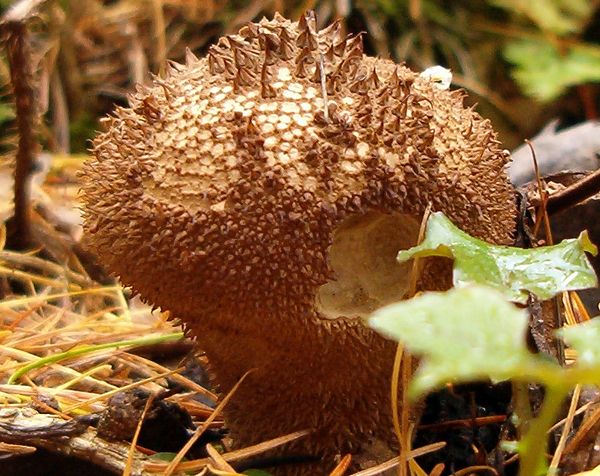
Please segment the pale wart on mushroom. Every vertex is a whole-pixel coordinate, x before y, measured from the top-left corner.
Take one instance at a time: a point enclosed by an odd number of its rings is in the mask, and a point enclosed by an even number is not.
[[[245,26],[237,35],[221,38],[204,59],[189,58],[186,65],[172,65],[167,77],[132,95],[129,108],[119,108],[94,143],[94,158],[85,165],[83,192],[87,241],[107,267],[147,300],[183,319],[209,358],[215,382],[226,393],[249,368],[259,369],[242,385],[226,409],[226,420],[239,447],[310,427],[315,433],[297,448],[325,456],[358,451],[372,439],[393,441],[389,392],[395,345],[365,329],[359,320],[378,307],[402,298],[407,291],[410,265],[397,264],[396,252],[415,243],[421,218],[429,202],[467,232],[495,243],[510,244],[515,221],[515,199],[504,168],[510,158],[504,153],[489,122],[463,104],[464,92],[442,89],[437,82],[390,61],[364,56],[361,36],[344,36],[338,22],[319,32],[309,14],[296,23],[278,17]],[[440,289],[449,282],[448,268],[441,266],[442,275],[426,269],[420,286]],[[317,468],[330,469],[331,459]],[[304,474],[319,474],[314,466]]]

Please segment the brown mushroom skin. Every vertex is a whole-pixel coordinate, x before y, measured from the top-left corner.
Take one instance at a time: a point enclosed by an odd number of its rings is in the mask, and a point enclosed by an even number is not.
[[[119,108],[94,143],[94,157],[84,166],[82,193],[87,244],[113,273],[149,301],[182,318],[207,354],[215,380],[223,394],[229,391],[248,369],[256,369],[242,385],[226,408],[226,420],[239,447],[310,427],[314,433],[298,446],[301,450],[328,457],[345,452],[357,452],[372,439],[393,442],[389,389],[395,345],[366,329],[360,321],[377,307],[402,298],[407,289],[409,267],[395,262],[396,252],[413,244],[426,206],[443,212],[466,232],[495,243],[510,243],[515,221],[514,193],[504,170],[509,158],[500,147],[490,123],[463,105],[463,92],[444,90],[401,65],[363,55],[360,36],[343,36],[338,22],[319,32],[309,14],[296,23],[278,17],[245,27],[239,34],[221,39],[202,60],[190,56],[186,65],[172,65],[167,77],[132,95],[129,108]],[[448,287],[450,273],[445,265],[426,268],[420,283],[423,289]],[[298,473],[326,474],[330,468],[326,464]]]

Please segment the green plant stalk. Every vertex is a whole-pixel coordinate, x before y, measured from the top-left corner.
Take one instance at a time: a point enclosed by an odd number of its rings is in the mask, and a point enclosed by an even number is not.
[[[582,385],[600,385],[600,365],[594,365],[590,366],[579,366],[567,369],[558,377],[562,378],[561,382],[566,385],[567,384],[572,388],[579,384]]]
[[[531,408],[531,405],[529,395],[529,382],[513,380],[512,383],[513,407],[514,405],[513,414],[518,417],[517,432],[517,439],[520,440],[527,431],[530,423],[534,418]]]
[[[561,406],[569,392],[569,386],[562,383],[558,384],[556,382],[550,383],[546,382],[546,394],[538,416],[534,420],[529,423],[529,427],[525,435],[518,445],[520,460],[520,476],[538,476],[546,474],[547,467],[546,452],[548,437],[548,431],[554,423]]]
[[[153,345],[172,340],[177,340],[183,338],[183,332],[178,332],[154,337],[133,339],[96,345],[86,345],[38,359],[22,367],[13,373],[8,380],[7,384],[14,384],[17,380],[30,371],[47,365],[56,363],[60,361],[101,350],[109,349],[113,348],[117,349],[123,347],[138,347],[142,346]]]

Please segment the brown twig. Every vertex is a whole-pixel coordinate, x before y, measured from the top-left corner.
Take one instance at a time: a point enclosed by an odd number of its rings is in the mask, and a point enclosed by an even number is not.
[[[525,139],[525,143],[530,147],[532,158],[540,199],[540,206],[537,215],[533,236],[537,236],[540,227],[543,223],[545,225],[546,241],[548,244],[552,244],[552,237],[547,207],[547,194],[545,184],[542,179],[538,165],[535,149],[531,141]]]
[[[16,120],[19,137],[16,159],[14,189],[14,212],[12,236],[13,248],[22,249],[30,247],[33,241],[31,228],[30,205],[30,179],[34,166],[34,159],[38,146],[35,135],[36,123],[35,91],[33,84],[33,71],[27,23],[43,0],[22,0],[9,9],[0,22],[0,28],[5,42],[16,109]]]
[[[600,169],[599,169],[582,179],[560,191],[551,195],[547,200],[546,209],[549,214],[554,214],[567,209],[578,204],[600,192]]]
[[[75,420],[64,422],[60,417],[53,415],[41,414],[30,408],[16,410],[10,409],[0,410],[0,437],[6,442],[17,444],[25,444],[38,448],[43,448],[51,452],[90,461],[99,466],[115,474],[122,474],[126,463],[129,452],[129,444],[122,442],[110,442],[98,437],[95,429]],[[143,475],[148,473],[143,470],[143,463],[153,461],[141,454],[135,453],[132,464],[132,474]]]
[[[464,419],[451,420],[433,424],[419,425],[419,431],[425,430],[436,431],[459,428],[474,428],[489,425],[502,423],[506,421],[507,417],[506,415],[490,415],[492,416],[487,416]]]

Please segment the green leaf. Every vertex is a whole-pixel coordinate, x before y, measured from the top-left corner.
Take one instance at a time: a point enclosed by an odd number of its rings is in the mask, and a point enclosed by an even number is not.
[[[577,356],[576,366],[585,367],[594,367],[600,372],[600,318],[596,318],[584,323],[559,329],[556,333],[565,340],[567,344],[577,351],[578,357]]]
[[[453,225],[451,221],[440,212],[432,213],[427,223],[425,238],[418,246],[398,252],[398,260],[402,262],[415,257],[434,256],[453,257],[455,261],[453,279],[455,287],[474,282],[487,285],[502,291],[510,300],[523,303],[527,301],[528,291],[543,299],[548,299],[562,291],[588,288],[597,286],[597,277],[584,252],[596,254],[597,250],[584,231],[577,239],[565,240],[558,245],[529,249],[492,245],[470,236]]]
[[[254,469],[251,469],[244,471],[242,474],[250,476],[272,476],[271,473],[266,472],[266,471]]]
[[[409,300],[390,305],[376,311],[368,321],[369,327],[389,338],[402,342],[410,352],[424,356],[409,389],[411,397],[422,395],[451,381],[463,382],[490,378],[495,381],[504,380],[517,376],[521,378],[534,377],[545,380],[554,379],[556,371],[560,371],[560,367],[527,351],[525,335],[528,323],[527,312],[508,302],[500,292],[490,288],[474,285],[443,292],[430,292]]]
[[[545,41],[528,39],[515,41],[508,43],[503,50],[504,58],[517,67],[511,73],[525,93],[542,101],[550,101],[558,97],[569,87],[590,82],[600,82],[600,47],[584,44],[578,44],[567,47],[560,51],[553,45]]]

